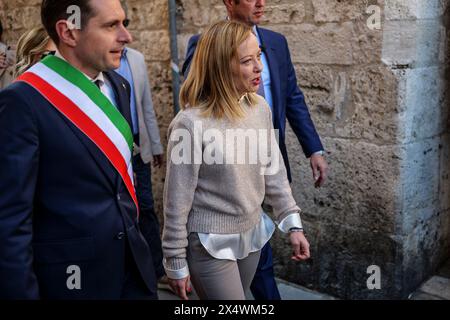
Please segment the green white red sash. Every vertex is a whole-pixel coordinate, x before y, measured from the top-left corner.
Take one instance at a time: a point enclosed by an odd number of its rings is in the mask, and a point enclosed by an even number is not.
[[[32,86],[81,131],[101,150],[121,176],[130,195],[138,208],[138,204],[133,182],[132,156],[133,136],[129,124],[117,109],[103,93],[81,72],[62,59],[54,56],[48,56],[21,76],[16,80],[25,82]]]

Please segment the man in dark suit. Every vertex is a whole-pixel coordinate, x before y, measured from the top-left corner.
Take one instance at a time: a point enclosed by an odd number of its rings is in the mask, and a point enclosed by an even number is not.
[[[289,181],[292,179],[285,142],[286,126],[286,118],[287,118],[303,149],[305,156],[309,158],[316,188],[322,186],[326,179],[328,167],[324,155],[324,149],[311,119],[303,94],[298,86],[297,81],[286,38],[280,34],[257,26],[260,22],[264,14],[265,0],[224,0],[229,19],[240,21],[253,27],[262,49],[262,55],[261,59],[263,64],[262,80],[258,94],[264,96],[270,106],[272,111],[274,127],[279,130],[279,145],[285,164]],[[281,299],[275,282],[273,268],[272,250],[268,242],[262,250],[260,260],[251,288],[255,299],[268,300]],[[194,35],[189,41],[185,62],[182,70],[184,75],[187,75],[200,35]]]
[[[125,15],[118,0],[44,0],[41,9],[42,22],[58,49],[54,57],[48,57],[33,67],[16,82],[0,93],[0,222],[0,299],[157,299],[156,282],[150,250],[138,227],[138,208],[132,180],[131,151],[132,139],[129,100],[130,87],[126,80],[111,71],[119,66],[121,54],[125,45],[131,41],[131,37],[123,25]],[[66,12],[81,13],[81,25],[76,25],[77,17]],[[110,128],[116,135],[108,134]]]

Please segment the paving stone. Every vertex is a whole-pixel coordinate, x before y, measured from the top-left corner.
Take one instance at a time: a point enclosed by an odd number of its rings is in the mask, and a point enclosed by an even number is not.
[[[425,293],[430,294],[434,296],[439,297],[446,300],[450,300],[450,279],[438,276],[433,276],[432,278],[423,284],[419,290]]]

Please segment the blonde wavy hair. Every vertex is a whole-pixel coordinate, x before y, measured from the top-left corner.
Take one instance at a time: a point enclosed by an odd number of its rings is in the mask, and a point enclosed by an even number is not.
[[[16,61],[15,70],[15,77],[19,76],[22,74],[33,65],[40,60],[42,55],[46,53],[46,48],[50,40],[50,38],[43,26],[39,26],[32,29],[23,34],[20,38],[17,45]]]
[[[202,115],[206,117],[222,118],[225,117],[231,120],[242,118],[245,113],[239,102],[240,96],[233,79],[232,66],[239,63],[237,49],[253,32],[252,28],[239,22],[231,21],[221,21],[211,25],[201,36],[196,49],[188,76],[181,88],[180,95],[180,105],[182,109],[194,107],[203,109]],[[254,106],[258,100],[254,93],[246,93],[245,96],[250,106]]]

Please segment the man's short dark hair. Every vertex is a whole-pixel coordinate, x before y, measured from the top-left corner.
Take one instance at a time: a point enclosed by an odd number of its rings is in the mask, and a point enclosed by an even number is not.
[[[56,25],[57,21],[62,20],[68,19],[72,14],[71,12],[67,13],[69,6],[78,6],[80,10],[81,14],[81,27],[86,26],[89,20],[94,14],[94,12],[90,4],[90,0],[43,0],[41,7],[41,17],[42,23],[50,37],[55,43],[55,44],[59,44],[59,37],[56,31]]]

